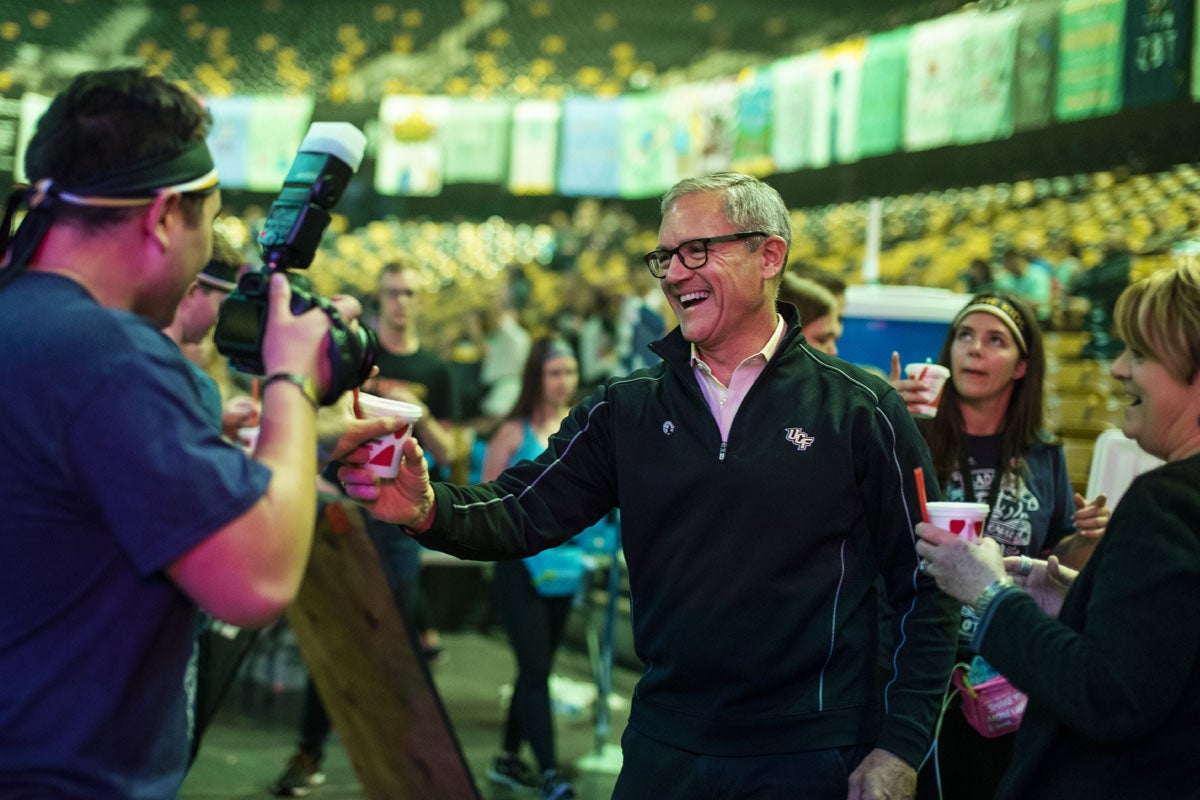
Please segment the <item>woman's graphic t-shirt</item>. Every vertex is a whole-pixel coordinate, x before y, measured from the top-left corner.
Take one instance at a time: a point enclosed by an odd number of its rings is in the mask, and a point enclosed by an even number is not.
[[[1054,547],[1063,538],[1073,532],[1073,489],[1069,481],[1062,446],[1038,443],[1025,453],[1026,470],[1007,474],[997,493],[995,489],[998,462],[999,436],[976,436],[966,435],[965,451],[972,492],[967,490],[961,470],[953,471],[943,489],[944,500],[986,502],[992,507],[983,534],[1000,542],[1004,556],[1028,555],[1036,558]],[[960,634],[960,651],[967,649],[978,620],[971,606],[963,606]]]

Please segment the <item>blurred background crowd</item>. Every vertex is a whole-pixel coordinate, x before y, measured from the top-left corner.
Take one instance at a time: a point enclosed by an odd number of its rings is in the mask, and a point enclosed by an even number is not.
[[[321,294],[353,293],[377,317],[376,289],[383,265],[402,259],[421,275],[421,346],[449,362],[458,379],[462,419],[485,439],[511,399],[496,384],[513,382],[521,364],[497,364],[518,342],[549,334],[565,336],[580,353],[581,390],[642,363],[646,326],[674,325],[640,256],[656,246],[657,196],[684,172],[732,168],[765,176],[791,206],[795,237],[790,260],[846,284],[910,285],[970,293],[994,287],[1029,298],[1048,337],[1047,421],[1067,442],[1075,479],[1084,480],[1093,437],[1118,418],[1106,367],[1121,345],[1111,337],[1110,307],[1125,284],[1200,250],[1199,118],[1195,73],[1193,0],[1015,0],[765,4],[684,0],[649,5],[632,0],[465,0],[454,2],[227,0],[181,3],[142,0],[0,2],[0,177],[20,178],[22,146],[48,98],[81,69],[140,64],[196,92],[211,108],[225,207],[217,227],[256,265],[256,236],[309,120],[349,121],[368,133],[367,157],[341,203],[308,275]]]
[[[1118,426],[1122,408],[1108,368],[1123,346],[1112,331],[1112,305],[1129,282],[1200,255],[1200,110],[1195,46],[1196,0],[948,0],[769,3],[722,0],[425,0],[420,2],[277,0],[0,0],[0,181],[21,180],[21,150],[48,99],[82,69],[141,64],[199,94],[212,111],[224,206],[215,226],[251,265],[258,265],[257,235],[309,121],[350,121],[368,134],[367,158],[336,211],[308,276],[321,295],[352,294],[363,302],[366,322],[379,325],[381,274],[398,261],[418,274],[420,347],[448,363],[456,384],[455,457],[445,470],[454,480],[478,479],[484,444],[512,408],[531,343],[549,335],[569,341],[578,357],[580,391],[645,364],[647,343],[675,325],[642,256],[657,247],[658,196],[684,172],[736,169],[764,177],[789,203],[794,231],[789,270],[830,280],[833,286],[904,285],[968,294],[1003,289],[1028,299],[1046,336],[1046,425],[1064,444],[1071,482],[1084,491],[1097,435]],[[208,346],[205,359],[232,392],[249,388]],[[434,608],[431,629],[453,627],[452,613]],[[464,154],[492,154],[499,162],[465,163]],[[481,115],[490,108],[506,121],[498,128]]]

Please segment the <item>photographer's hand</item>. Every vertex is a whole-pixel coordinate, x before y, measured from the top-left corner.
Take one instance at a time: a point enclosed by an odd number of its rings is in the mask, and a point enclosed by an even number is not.
[[[403,443],[400,471],[395,479],[381,480],[371,472],[359,466],[367,461],[368,455],[366,448],[357,449],[343,459],[343,465],[338,471],[338,478],[345,488],[347,495],[361,504],[376,518],[404,526],[417,534],[429,529],[435,510],[435,501],[423,452],[416,440],[410,437]]]
[[[299,315],[293,315],[290,306],[292,291],[283,273],[274,273],[270,278],[269,306],[262,347],[262,358],[265,374],[292,373],[314,377],[322,393],[328,388],[332,371],[325,356],[330,320],[322,309],[314,307]]]

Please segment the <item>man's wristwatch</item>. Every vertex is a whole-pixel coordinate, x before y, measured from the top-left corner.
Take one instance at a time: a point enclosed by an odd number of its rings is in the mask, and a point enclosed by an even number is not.
[[[1001,591],[1007,588],[1015,585],[1012,579],[1008,577],[1004,577],[989,584],[972,604],[973,609],[978,618],[982,619],[989,606]]]
[[[268,386],[277,381],[285,381],[293,384],[300,388],[315,410],[320,406],[319,395],[315,381],[310,376],[298,373],[278,372],[267,376],[262,385],[263,391]]]

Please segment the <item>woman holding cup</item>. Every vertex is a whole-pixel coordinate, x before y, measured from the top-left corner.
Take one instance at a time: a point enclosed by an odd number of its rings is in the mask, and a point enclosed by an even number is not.
[[[938,399],[924,382],[899,379],[899,356],[894,353],[891,381],[906,401],[928,443],[944,500],[987,505],[981,538],[996,542],[1006,556],[1040,557],[1053,551],[1064,557],[1088,550],[1103,532],[1110,515],[1102,495],[1089,504],[1071,488],[1062,447],[1042,430],[1044,346],[1034,313],[1022,300],[1008,293],[990,292],[974,296],[952,321],[937,362],[950,371]],[[965,719],[958,694],[947,708],[935,749],[918,778],[918,798],[991,797],[1011,757],[1013,734],[980,733]],[[996,674],[985,661],[978,660],[971,644],[979,619],[969,604],[963,608],[958,660],[970,666],[968,680],[978,685]]]
[[[997,796],[1001,798],[1075,798],[1194,797],[1197,789],[1196,743],[1200,738],[1200,357],[1200,267],[1184,265],[1157,273],[1127,288],[1116,305],[1115,324],[1127,348],[1110,370],[1132,400],[1125,412],[1124,433],[1167,463],[1135,479],[1112,518],[1110,528],[1076,578],[1053,559],[1002,558],[998,546],[988,541],[972,545],[929,525],[918,526],[920,552],[942,590],[979,610],[980,621],[972,644],[1030,698],[1011,764]]]
[[[502,749],[487,773],[492,781],[516,789],[540,787],[543,797],[564,800],[575,797],[573,786],[558,768],[549,687],[551,664],[564,632],[575,594],[581,588],[585,572],[584,551],[568,543],[523,560],[495,562],[493,570],[493,585],[496,608],[516,656],[518,671],[502,738]],[[578,360],[569,345],[557,338],[541,338],[533,343],[523,372],[521,391],[513,409],[489,441],[482,466],[482,480],[492,481],[507,467],[522,459],[534,459],[543,452],[569,411],[578,387]],[[528,742],[539,767],[537,773],[519,757],[522,743]]]

